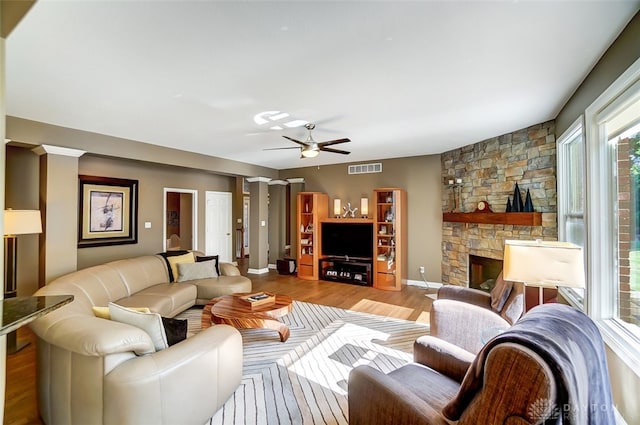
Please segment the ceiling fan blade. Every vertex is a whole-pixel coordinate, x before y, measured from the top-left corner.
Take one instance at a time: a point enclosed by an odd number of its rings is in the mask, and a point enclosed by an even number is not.
[[[262,150],[276,150],[293,149],[300,149],[300,147],[294,146],[292,147],[288,147],[270,148],[266,148]]]
[[[283,137],[298,144],[302,146],[307,146],[307,144],[298,140],[292,138],[284,135],[281,137]]]
[[[347,155],[351,153],[347,151],[330,148],[324,147],[320,147],[320,150],[323,151],[335,153],[343,154]]]
[[[341,138],[343,139],[338,139],[327,141],[322,142],[318,143],[318,146],[321,147],[338,144],[350,142],[352,141],[348,138]]]

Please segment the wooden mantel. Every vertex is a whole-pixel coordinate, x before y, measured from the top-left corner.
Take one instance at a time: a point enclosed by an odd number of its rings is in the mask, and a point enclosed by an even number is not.
[[[505,213],[483,212],[460,213],[450,212],[443,212],[443,221],[448,222],[473,223],[486,224],[500,224],[526,226],[542,226],[542,213],[538,212],[517,212]]]

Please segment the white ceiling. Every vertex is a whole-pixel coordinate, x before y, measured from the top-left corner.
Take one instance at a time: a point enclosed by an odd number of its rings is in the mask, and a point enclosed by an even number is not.
[[[554,118],[589,71],[640,7],[640,0],[612,1],[334,1],[88,1],[39,0],[7,40],[6,51],[7,114],[13,116],[281,169],[335,163],[439,153]],[[304,139],[306,132],[303,128],[274,131],[259,127],[252,118],[262,111],[285,111],[293,118],[316,122],[315,141],[349,137],[353,142],[335,147],[352,151],[348,156],[322,152],[317,158],[301,160],[298,150],[263,151],[267,148],[295,146],[280,135]]]

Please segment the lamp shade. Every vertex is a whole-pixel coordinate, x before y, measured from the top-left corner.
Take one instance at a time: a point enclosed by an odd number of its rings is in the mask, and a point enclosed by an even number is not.
[[[366,216],[369,214],[368,209],[368,198],[361,198],[361,204],[360,208],[361,212],[361,215]]]
[[[10,209],[4,211],[4,234],[7,235],[33,234],[42,233],[42,228],[40,212],[39,210],[14,210]]]
[[[522,282],[526,285],[541,287],[550,287],[555,288],[559,286],[584,288],[585,284],[584,264],[582,248],[572,243],[553,241],[542,241],[506,240],[504,249],[503,278],[509,281]]]
[[[336,216],[340,216],[341,214],[341,200],[339,199],[334,199],[334,215]]]

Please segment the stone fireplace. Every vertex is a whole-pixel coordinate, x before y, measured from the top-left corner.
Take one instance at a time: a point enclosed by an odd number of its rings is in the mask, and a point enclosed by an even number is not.
[[[442,283],[475,287],[470,278],[471,267],[478,268],[470,259],[478,257],[502,262],[504,241],[508,239],[530,240],[534,239],[557,240],[556,205],[556,151],[554,122],[550,121],[490,139],[442,154],[442,212],[453,212],[452,189],[448,184],[450,180],[463,182],[458,189],[460,212],[473,212],[480,200],[487,201],[494,212],[504,213],[508,198],[512,200],[516,181],[522,192],[523,201],[528,188],[536,211],[542,213],[542,226],[531,226],[499,224],[443,222],[442,252]]]

